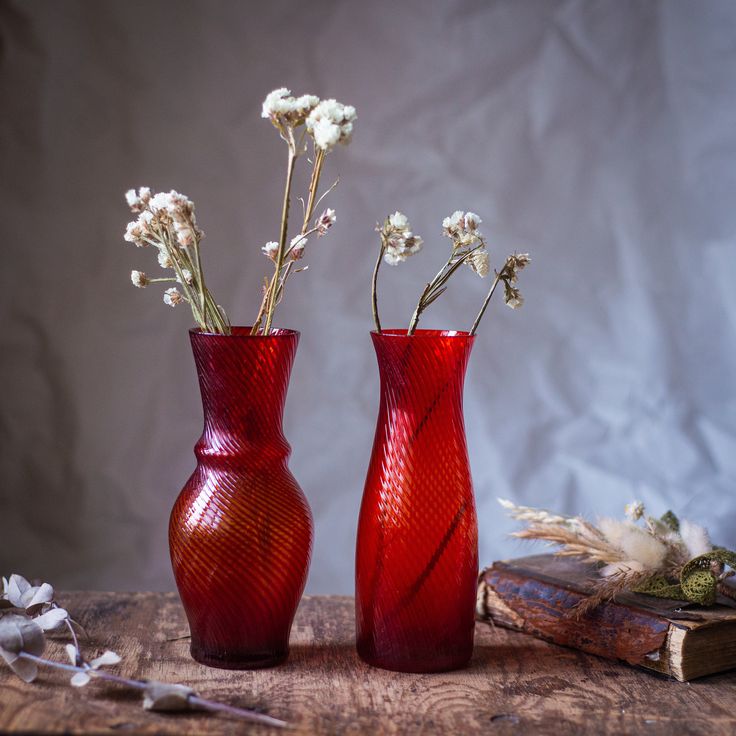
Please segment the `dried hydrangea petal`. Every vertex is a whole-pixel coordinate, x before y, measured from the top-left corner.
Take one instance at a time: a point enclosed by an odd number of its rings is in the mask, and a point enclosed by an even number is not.
[[[90,682],[91,678],[86,672],[79,672],[74,674],[70,681],[70,684],[75,687],[82,687],[86,685]]]
[[[89,664],[92,669],[98,669],[102,666],[109,666],[119,664],[122,658],[116,653],[110,650],[106,650],[102,655],[91,660]]]
[[[55,607],[57,608],[52,608],[34,619],[35,623],[42,629],[49,632],[59,629],[63,623],[68,619],[68,613],[64,608]]]
[[[17,574],[13,574],[9,577],[6,595],[9,601],[17,608],[25,608],[25,604],[23,596],[32,588],[31,584],[22,576]]]
[[[168,684],[154,681],[150,681],[144,691],[144,697],[143,706],[145,710],[164,711],[173,711],[190,710],[192,707],[189,698],[197,694],[192,689],[183,685],[175,684]]]
[[[24,652],[39,657],[45,649],[45,638],[41,627],[32,619],[27,616],[19,614],[6,614],[0,618],[0,655],[19,677],[27,682],[33,681],[38,673],[36,663],[18,656]]]

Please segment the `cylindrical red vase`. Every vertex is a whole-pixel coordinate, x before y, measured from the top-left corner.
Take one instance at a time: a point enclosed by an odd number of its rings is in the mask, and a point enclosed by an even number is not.
[[[229,336],[190,331],[204,410],[204,432],[194,448],[198,465],[177,499],[170,518],[169,537],[172,563],[178,589],[190,625],[192,657],[203,664],[232,669],[246,669],[275,665],[287,659],[290,629],[307,577],[313,534],[312,516],[305,497],[286,464],[291,450],[282,432],[283,408],[299,336],[298,332],[276,329],[268,336],[250,336],[250,328],[235,326]]]
[[[462,399],[465,372],[474,337],[462,332],[419,330],[409,337],[404,329],[372,333],[380,374],[380,403],[376,432],[359,518],[356,563],[357,653],[370,665],[405,672],[439,672],[465,667],[472,656],[476,586],[478,570],[477,521],[463,420]]]

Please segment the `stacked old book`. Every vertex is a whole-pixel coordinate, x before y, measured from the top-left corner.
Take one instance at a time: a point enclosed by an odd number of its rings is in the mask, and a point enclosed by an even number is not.
[[[620,660],[685,681],[736,667],[736,602],[720,596],[715,606],[705,608],[682,602],[633,593],[619,594],[614,602],[606,602],[581,615],[576,615],[575,606],[592,594],[597,576],[596,568],[576,558],[539,555],[498,562],[482,572],[479,579],[477,606],[478,619],[527,633],[560,645],[572,647],[607,658]]]

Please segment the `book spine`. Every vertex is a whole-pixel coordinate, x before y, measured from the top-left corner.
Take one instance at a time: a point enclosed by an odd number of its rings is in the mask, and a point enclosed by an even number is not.
[[[658,615],[613,602],[602,604],[579,617],[571,613],[574,606],[586,597],[583,593],[546,580],[539,579],[497,563],[482,573],[479,582],[477,606],[478,617],[502,626],[524,632],[557,644],[574,648],[606,658],[622,660],[631,664],[662,671],[663,654],[666,647],[670,622]]]

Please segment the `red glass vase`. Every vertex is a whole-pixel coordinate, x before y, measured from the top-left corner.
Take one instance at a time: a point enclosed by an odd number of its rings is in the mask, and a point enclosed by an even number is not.
[[[275,330],[268,336],[250,336],[250,328],[234,327],[230,336],[189,331],[204,407],[204,432],[194,448],[198,465],[177,499],[170,518],[169,535],[171,558],[177,585],[190,626],[192,657],[203,664],[232,669],[247,669],[275,665],[287,659],[290,629],[307,577],[313,534],[312,516],[305,497],[286,464],[291,450],[282,432],[283,409],[299,333],[287,330]]]
[[[359,517],[356,563],[356,614],[358,655],[371,665],[404,672],[440,672],[465,667],[472,656],[476,586],[478,571],[477,522],[464,427],[462,399],[465,372],[474,337],[462,332],[419,330],[411,337],[403,329],[372,333],[380,374],[380,403],[376,433]]]

